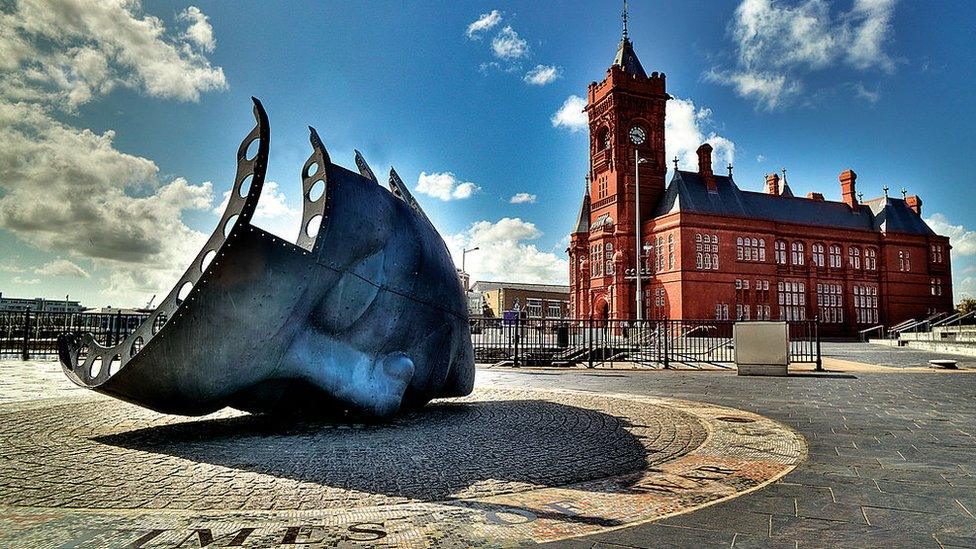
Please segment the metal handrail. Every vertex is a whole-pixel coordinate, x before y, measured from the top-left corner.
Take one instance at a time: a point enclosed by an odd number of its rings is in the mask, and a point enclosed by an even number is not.
[[[881,335],[883,336],[884,324],[875,326],[859,331],[860,337],[862,342],[866,341],[867,337],[865,336],[869,333],[873,331],[880,330]]]

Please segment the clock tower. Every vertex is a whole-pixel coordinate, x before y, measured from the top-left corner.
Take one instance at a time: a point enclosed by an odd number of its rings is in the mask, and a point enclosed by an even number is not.
[[[653,72],[649,75],[644,71],[627,33],[626,6],[623,15],[623,32],[614,60],[603,81],[589,83],[586,111],[588,117],[589,135],[588,212],[583,212],[571,241],[570,253],[573,262],[571,291],[575,314],[580,317],[609,318],[636,318],[636,280],[623,272],[635,265],[638,230],[635,220],[636,201],[639,194],[641,222],[650,218],[665,189],[665,105],[669,97],[666,90],[664,73]],[[585,270],[589,273],[585,280],[579,275]],[[635,187],[639,179],[640,193]],[[584,225],[587,233],[579,232]]]

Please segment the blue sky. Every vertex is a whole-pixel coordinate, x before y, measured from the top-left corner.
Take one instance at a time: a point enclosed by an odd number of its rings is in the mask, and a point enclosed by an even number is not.
[[[378,175],[395,166],[454,250],[477,245],[483,250],[467,255],[473,278],[560,282],[567,276],[564,250],[583,189],[587,137],[577,108],[589,82],[603,78],[621,36],[620,2],[271,3],[263,2],[102,2],[97,9],[77,10],[78,0],[15,2],[0,8],[0,26],[16,31],[0,36],[0,264],[0,290],[6,295],[78,298],[89,306],[144,304],[152,294],[166,292],[214,225],[223,193],[231,186],[237,144],[252,125],[249,96],[261,98],[273,126],[269,182],[256,223],[285,236],[296,233],[300,209],[298,172],[309,152],[306,125],[316,126],[335,162],[352,168],[354,147],[361,150]],[[970,153],[976,145],[973,88],[976,72],[970,41],[976,17],[966,2],[744,0],[687,2],[630,2],[630,35],[645,69],[668,74],[668,154],[686,158],[703,139],[716,147],[716,164],[732,160],[740,187],[761,190],[765,173],[787,167],[789,183],[797,195],[815,191],[839,200],[838,173],[853,167],[865,198],[880,195],[884,184],[897,197],[902,186],[924,198],[923,215],[937,231],[953,236],[956,297],[976,294],[976,241]]]

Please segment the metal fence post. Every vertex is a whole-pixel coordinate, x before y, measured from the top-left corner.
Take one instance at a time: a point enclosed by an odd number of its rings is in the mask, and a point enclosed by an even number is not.
[[[815,317],[814,326],[816,345],[816,364],[815,371],[823,371],[822,361],[821,346],[821,341],[819,327],[819,317]]]
[[[30,332],[31,326],[31,320],[30,309],[25,312],[24,334],[23,338],[22,355],[22,359],[27,362],[30,358],[29,345]]]
[[[591,319],[590,321],[586,321],[587,333],[587,344],[588,366],[590,369],[594,368],[593,356],[594,352],[593,341],[593,323]]]
[[[519,365],[519,343],[521,332],[521,320],[520,315],[516,317],[514,329],[515,334],[514,337],[514,348],[513,363],[513,367],[517,368]]]
[[[664,368],[669,370],[669,356],[668,341],[670,329],[669,321],[666,317],[663,321],[664,334],[663,341],[664,358],[663,360]]]

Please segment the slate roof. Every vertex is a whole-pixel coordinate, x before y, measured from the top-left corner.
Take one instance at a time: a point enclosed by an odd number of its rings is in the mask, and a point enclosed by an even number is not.
[[[619,44],[613,64],[620,67],[627,73],[644,78],[648,78],[643,68],[633,49],[633,45],[627,37],[624,37]]]
[[[900,199],[883,198],[869,201],[852,209],[842,202],[812,200],[781,195],[777,196],[759,192],[740,190],[730,176],[714,176],[718,192],[710,193],[698,173],[678,170],[674,175],[664,195],[653,212],[655,217],[678,211],[746,218],[753,218],[836,228],[932,235],[933,231]]]
[[[886,197],[881,197],[865,201],[864,205],[871,209],[875,222],[875,229],[887,232],[894,232],[933,235],[934,231],[901,199]]]
[[[583,197],[576,227],[572,233],[584,233],[589,231],[590,225],[589,221],[590,215],[590,196],[588,192],[583,195]]]

